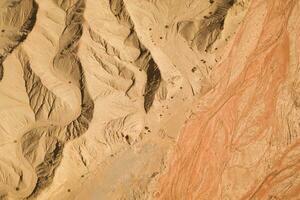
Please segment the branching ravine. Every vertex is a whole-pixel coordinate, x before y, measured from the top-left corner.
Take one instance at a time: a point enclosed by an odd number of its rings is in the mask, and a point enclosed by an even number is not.
[[[107,41],[104,39],[94,31],[90,28],[88,29],[89,35],[93,41],[101,45],[104,49],[104,50],[108,55],[115,56],[120,59],[121,59],[120,53],[118,49],[117,49]]]
[[[130,45],[140,50],[140,56],[135,60],[135,64],[141,69],[145,71],[147,75],[147,81],[145,85],[144,96],[144,108],[146,113],[151,109],[154,100],[162,79],[160,70],[153,58],[150,51],[143,45],[138,36],[135,30],[134,24],[127,10],[126,9],[125,4],[123,0],[109,0],[111,11],[115,16],[120,24],[124,25],[131,31],[125,40],[125,44],[131,40]]]
[[[12,53],[16,47],[18,47],[27,37],[29,33],[30,33],[34,26],[36,21],[36,17],[38,9],[38,4],[33,0],[32,3],[32,8],[27,19],[23,25],[21,27],[19,31],[20,34],[16,37],[16,41],[11,41],[9,45],[6,46],[4,50],[1,51],[0,56],[0,81],[3,79],[4,73],[3,63],[8,55]],[[8,9],[15,9],[14,7],[19,5],[13,5],[13,7]]]
[[[49,123],[40,127],[34,128],[23,135],[21,142],[22,152],[26,160],[35,168],[37,179],[35,186],[27,199],[33,199],[37,197],[42,190],[51,184],[55,175],[55,171],[59,165],[62,159],[64,146],[67,142],[79,137],[86,132],[93,117],[94,107],[94,103],[89,94],[86,87],[86,83],[83,68],[79,59],[77,56],[77,47],[82,33],[83,13],[85,6],[84,0],[78,0],[73,6],[67,9],[66,26],[60,38],[60,48],[53,62],[57,68],[69,67],[76,68],[75,70],[78,74],[73,74],[73,79],[77,81],[77,84],[81,93],[81,114],[75,119],[65,126],[59,125],[53,125],[50,120]],[[19,53],[19,60],[23,68],[24,74],[25,86],[29,99],[30,106],[36,115],[36,119],[39,119],[39,116],[46,116],[46,120],[56,113],[56,108],[61,107],[66,107],[67,103],[63,101],[45,87],[38,76],[33,71],[31,68],[30,59],[26,54],[26,52],[20,48]],[[71,59],[73,61],[68,63],[73,66],[59,65],[61,62],[54,62],[60,59]],[[38,151],[39,146],[46,141],[50,142],[49,143],[43,153],[39,149]],[[31,143],[32,137],[36,137],[37,141],[34,145],[26,145]],[[37,154],[42,154],[43,161],[36,160]],[[45,115],[41,115],[42,111]]]
[[[177,30],[182,36],[192,47],[196,47],[199,51],[203,51],[207,52],[211,51],[214,44],[221,35],[224,25],[225,19],[227,15],[229,9],[235,4],[236,0],[227,0],[216,3],[215,9],[211,12],[210,12],[208,16],[204,16],[204,19],[191,21],[182,21],[177,24]],[[192,29],[195,27],[199,27],[196,31]]]

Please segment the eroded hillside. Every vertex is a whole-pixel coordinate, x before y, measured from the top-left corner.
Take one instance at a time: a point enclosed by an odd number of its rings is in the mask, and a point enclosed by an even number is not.
[[[300,103],[299,64],[300,4],[297,0],[92,0],[0,0],[0,199],[80,200],[85,199],[139,200],[146,199],[181,200],[235,200],[240,199],[299,200],[300,180],[299,140],[300,126],[299,109]]]

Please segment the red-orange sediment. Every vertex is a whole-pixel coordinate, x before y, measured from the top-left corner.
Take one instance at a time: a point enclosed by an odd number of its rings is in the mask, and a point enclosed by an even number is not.
[[[159,181],[158,199],[178,200],[191,199],[209,200],[250,199],[300,199],[300,181],[298,177],[300,173],[300,140],[296,137],[292,138],[288,137],[283,125],[286,120],[280,113],[280,94],[289,79],[289,68],[291,64],[290,56],[292,51],[290,38],[296,35],[298,49],[296,62],[299,63],[300,31],[298,24],[294,24],[292,29],[287,28],[292,17],[300,24],[299,3],[295,0],[253,0],[245,20],[235,38],[228,56],[217,68],[216,74],[222,75],[214,88],[203,97],[211,100],[208,106],[201,106],[196,118],[187,124],[179,138],[176,148],[171,156],[170,165]],[[255,18],[257,16],[262,16],[262,20]],[[242,72],[234,75],[237,70]],[[298,156],[292,155],[298,153]]]

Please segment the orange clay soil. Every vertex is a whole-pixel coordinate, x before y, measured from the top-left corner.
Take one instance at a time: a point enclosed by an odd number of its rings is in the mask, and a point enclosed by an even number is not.
[[[169,167],[159,180],[159,189],[156,194],[157,199],[180,200],[184,199],[217,200],[250,199],[254,200],[273,199],[287,200],[300,198],[300,155],[299,124],[288,125],[299,113],[299,94],[294,90],[299,82],[299,75],[296,69],[299,65],[300,25],[299,1],[295,0],[253,0],[243,23],[230,47],[228,56],[216,68],[215,75],[220,77],[214,89],[205,95],[201,101],[210,103],[204,105],[200,103],[195,118],[188,123],[181,134],[176,147],[170,158],[170,163]],[[293,102],[287,102],[286,95],[290,95]]]

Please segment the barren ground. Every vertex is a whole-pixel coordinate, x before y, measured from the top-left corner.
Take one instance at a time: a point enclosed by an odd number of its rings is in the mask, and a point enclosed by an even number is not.
[[[0,0],[0,199],[7,200],[37,199],[42,200],[275,200],[300,200],[300,0]]]

